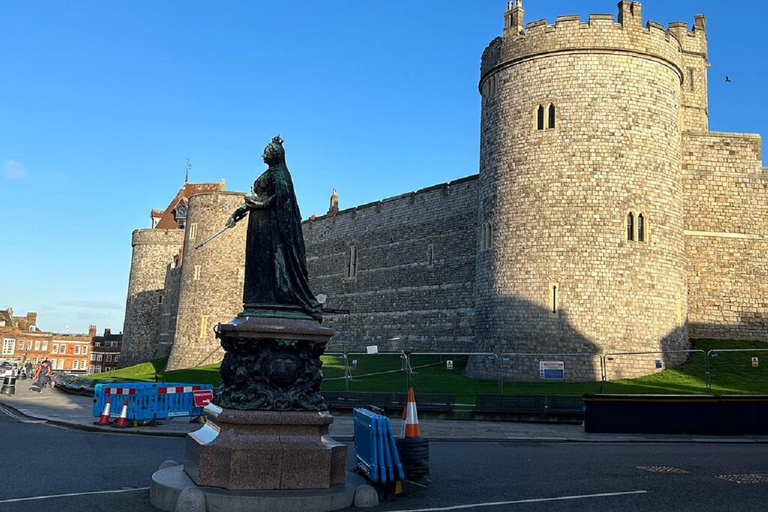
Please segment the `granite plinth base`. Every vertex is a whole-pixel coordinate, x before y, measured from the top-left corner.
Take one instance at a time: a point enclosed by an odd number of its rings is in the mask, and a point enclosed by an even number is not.
[[[328,489],[310,490],[234,491],[196,485],[180,465],[155,472],[152,476],[150,491],[150,504],[161,511],[175,512],[178,498],[182,491],[190,488],[199,490],[204,494],[205,512],[327,512],[344,509],[352,506],[356,489],[366,483],[365,479],[352,473],[347,473],[345,483]]]
[[[346,446],[333,440],[328,433],[334,418],[327,412],[279,411],[248,411],[224,409],[209,403],[204,412],[207,422],[202,428],[187,435],[184,470],[197,486],[218,487],[230,490],[279,490],[328,489],[345,483]]]

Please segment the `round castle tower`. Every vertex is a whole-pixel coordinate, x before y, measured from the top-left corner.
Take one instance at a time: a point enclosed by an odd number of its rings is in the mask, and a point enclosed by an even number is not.
[[[483,54],[479,87],[482,97],[478,224],[480,228],[476,286],[476,340],[497,352],[562,354],[567,380],[599,380],[599,359],[564,354],[677,350],[688,348],[687,310],[681,174],[681,85],[684,81],[682,48],[675,34],[652,22],[643,28],[639,3],[621,1],[618,22],[611,15],[591,15],[585,24],[576,16],[559,16],[553,26],[542,20],[523,27],[522,1],[508,2],[503,37],[493,40]],[[513,379],[539,379],[537,360],[522,363],[519,358],[506,375]],[[622,368],[623,376],[653,373],[653,362],[641,361]]]
[[[168,266],[172,264],[183,242],[184,231],[180,229],[140,229],[134,231],[132,237],[132,254],[123,335],[123,344],[121,353],[120,366],[125,367],[164,355],[157,353],[159,336],[161,315],[163,308],[165,280]]]
[[[231,214],[243,201],[244,193],[218,192],[197,194],[190,197],[182,261],[180,289],[174,342],[167,366],[168,370],[178,369],[218,362],[222,359],[224,353],[214,335],[213,327],[220,322],[230,322],[242,309],[242,294],[247,222],[241,222],[200,249],[194,249],[198,244],[223,227]]]

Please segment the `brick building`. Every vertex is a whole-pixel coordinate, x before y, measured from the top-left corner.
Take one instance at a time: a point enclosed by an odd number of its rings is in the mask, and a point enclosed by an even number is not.
[[[96,346],[103,351],[105,344],[108,348],[110,368],[114,368],[113,362],[119,359],[122,335],[114,335],[106,328],[104,336],[97,336],[96,326],[90,325],[88,334],[62,334],[39,330],[37,323],[37,313],[31,312],[24,317],[14,316],[12,308],[0,311],[0,339],[2,339],[2,359],[13,360],[23,364],[29,361],[34,365],[46,359],[50,361],[53,370],[89,373],[92,358],[98,357],[92,352]]]
[[[108,372],[116,369],[119,362],[122,342],[122,334],[112,334],[110,329],[105,329],[103,336],[94,336],[90,357],[90,361],[88,373],[97,373]]]

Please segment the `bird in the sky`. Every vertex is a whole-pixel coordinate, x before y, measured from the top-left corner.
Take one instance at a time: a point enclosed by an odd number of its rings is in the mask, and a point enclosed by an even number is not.
[[[726,74],[725,81],[726,83],[730,83],[732,82],[729,76],[727,75]]]

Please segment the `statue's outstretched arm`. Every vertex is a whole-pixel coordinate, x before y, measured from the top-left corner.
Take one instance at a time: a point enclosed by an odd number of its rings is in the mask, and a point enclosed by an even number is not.
[[[226,223],[226,227],[232,227],[246,216],[249,210],[247,203],[243,203],[235,210],[229,218]]]

